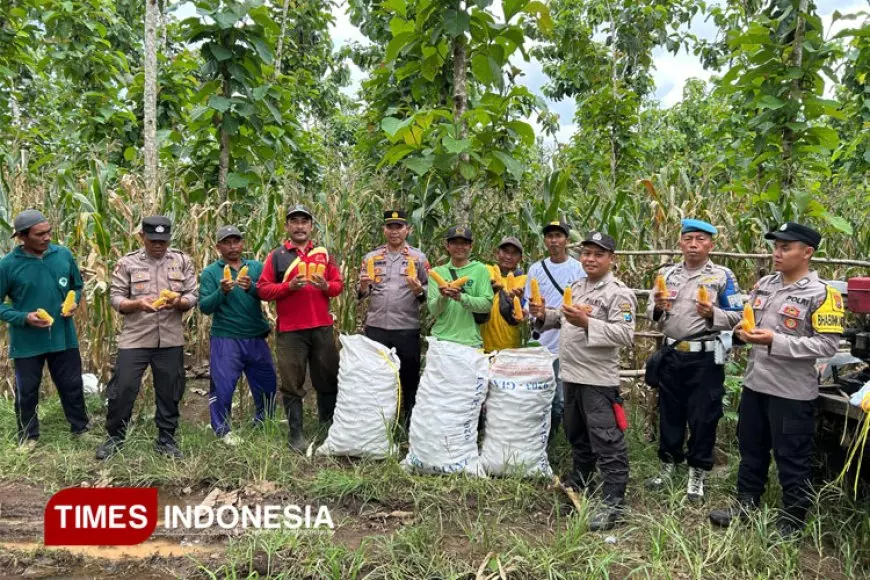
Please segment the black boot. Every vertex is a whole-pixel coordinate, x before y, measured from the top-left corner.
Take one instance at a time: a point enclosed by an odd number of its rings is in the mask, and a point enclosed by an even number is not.
[[[183,454],[177,445],[174,438],[174,434],[164,431],[158,433],[158,437],[154,444],[155,451],[163,455],[177,459],[183,459]]]
[[[623,501],[611,498],[606,498],[599,506],[595,507],[589,517],[588,524],[590,531],[603,531],[612,529],[623,521],[624,512]]]
[[[99,460],[104,460],[108,459],[120,451],[123,445],[123,439],[109,436],[97,449],[95,457]]]
[[[337,393],[317,393],[318,415],[319,420],[323,423],[327,423],[333,420],[337,397]]]
[[[291,450],[304,454],[307,448],[307,443],[304,438],[303,431],[303,402],[301,398],[293,396],[284,396],[283,402],[288,421],[289,429],[288,444]]]
[[[728,527],[735,518],[742,520],[748,519],[753,512],[758,509],[759,501],[758,499],[747,497],[739,497],[735,505],[731,507],[713,510],[709,515],[710,521],[715,525],[721,527]]]

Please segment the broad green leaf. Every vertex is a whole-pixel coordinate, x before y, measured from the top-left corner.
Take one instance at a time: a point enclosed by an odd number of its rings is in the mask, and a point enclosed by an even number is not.
[[[510,21],[514,16],[524,8],[528,1],[529,0],[503,0],[502,5],[504,16],[506,22]]]
[[[470,181],[475,179],[478,175],[478,171],[476,167],[471,164],[466,162],[460,161],[459,167],[460,173],[465,179]]]
[[[472,144],[472,139],[468,138],[464,139],[455,139],[448,135],[442,139],[442,143],[448,152],[456,154],[462,153],[468,150]]]
[[[501,162],[509,173],[517,180],[521,179],[523,172],[523,167],[522,163],[509,154],[499,150],[495,150],[490,153]]]
[[[239,188],[244,188],[248,186],[251,182],[248,176],[238,173],[234,172],[230,172],[227,176],[227,186],[234,189]]]
[[[819,144],[828,149],[835,149],[839,143],[839,138],[838,134],[834,129],[827,127],[813,127],[807,130],[808,134],[814,137],[818,140]]]
[[[416,34],[412,32],[405,32],[393,37],[388,44],[385,53],[385,59],[388,63],[394,61],[398,55],[403,49],[414,41],[416,37]]]
[[[207,102],[209,107],[218,111],[223,112],[227,111],[231,105],[231,99],[218,95],[212,95]]]
[[[221,29],[229,29],[234,27],[239,18],[239,16],[234,11],[228,10],[227,10],[213,14],[212,17]]]
[[[837,230],[849,236],[853,236],[853,229],[850,223],[843,217],[830,214],[826,212],[823,216],[826,221]]]
[[[430,155],[431,156],[421,157],[407,158],[403,160],[404,165],[417,174],[421,176],[427,173],[432,167],[434,161],[434,157]]]
[[[516,133],[526,146],[530,146],[534,143],[535,137],[534,130],[531,125],[522,121],[511,121],[505,124],[510,129]]]
[[[265,64],[270,65],[274,62],[274,54],[272,50],[264,39],[260,37],[253,37],[251,41],[257,53]]]
[[[445,31],[453,38],[463,35],[470,30],[470,15],[465,11],[459,11],[451,9],[445,11],[444,22]]]
[[[402,120],[394,117],[385,117],[381,122],[381,129],[383,130],[391,137],[395,136],[397,133],[405,124]]]
[[[385,0],[381,6],[386,10],[398,14],[404,18],[407,16],[407,6],[405,0]]]
[[[542,2],[538,0],[533,0],[524,7],[523,11],[530,14],[536,15],[538,20],[538,24],[542,30],[546,33],[550,32],[553,27],[553,21],[548,7]]]
[[[233,54],[230,50],[220,45],[213,43],[208,43],[206,46],[217,61],[222,62],[232,58]]]
[[[757,100],[757,104],[758,108],[778,109],[784,106],[785,102],[772,95],[765,95]]]
[[[125,149],[124,153],[124,157],[126,161],[131,162],[135,159],[137,153],[136,148],[135,148],[131,146]]]

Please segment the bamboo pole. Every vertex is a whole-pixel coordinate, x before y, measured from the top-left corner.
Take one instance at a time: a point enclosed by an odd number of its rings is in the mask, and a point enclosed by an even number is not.
[[[635,250],[617,251],[616,255],[635,256],[646,256],[679,255],[683,254],[680,250],[668,249],[663,250]],[[845,259],[818,258],[814,257],[810,261],[823,264],[853,266],[870,268],[870,261]],[[755,253],[716,252],[711,252],[709,256],[718,257],[744,259],[771,259],[773,254]],[[579,248],[581,244],[572,244],[571,248]]]

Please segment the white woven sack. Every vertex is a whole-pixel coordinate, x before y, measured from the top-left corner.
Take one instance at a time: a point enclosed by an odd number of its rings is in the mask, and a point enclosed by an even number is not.
[[[395,452],[389,433],[396,419],[400,389],[398,375],[400,363],[395,351],[360,334],[340,336],[341,347],[337,398],[333,421],[325,441],[317,450],[317,455],[335,455],[359,457],[384,458]]]
[[[419,387],[412,415],[409,436],[409,453],[402,462],[404,469],[421,473],[440,474],[462,472],[477,476],[484,475],[479,465],[477,440],[479,415],[486,392],[488,376],[488,358],[481,350],[428,336],[428,348],[425,368]]]

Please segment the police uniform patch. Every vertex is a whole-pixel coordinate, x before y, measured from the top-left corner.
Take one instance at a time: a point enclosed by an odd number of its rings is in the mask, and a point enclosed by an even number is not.
[[[789,329],[792,330],[796,329],[798,325],[799,321],[795,318],[785,318],[783,322],[784,326]]]
[[[623,312],[630,312],[631,310],[631,304],[629,303],[621,303],[619,306],[620,311]]]
[[[763,303],[763,299],[760,297],[756,297],[755,301],[753,303],[753,309],[757,309],[761,307]]]
[[[786,316],[795,318],[799,317],[801,313],[800,309],[794,306],[784,306],[783,312]]]
[[[819,333],[826,333],[841,334],[843,330],[844,309],[841,294],[830,286],[826,286],[826,297],[822,304],[812,315],[812,325],[815,331]]]
[[[632,322],[633,318],[631,313],[629,312],[624,312],[622,316],[623,316],[623,320],[626,322]]]

